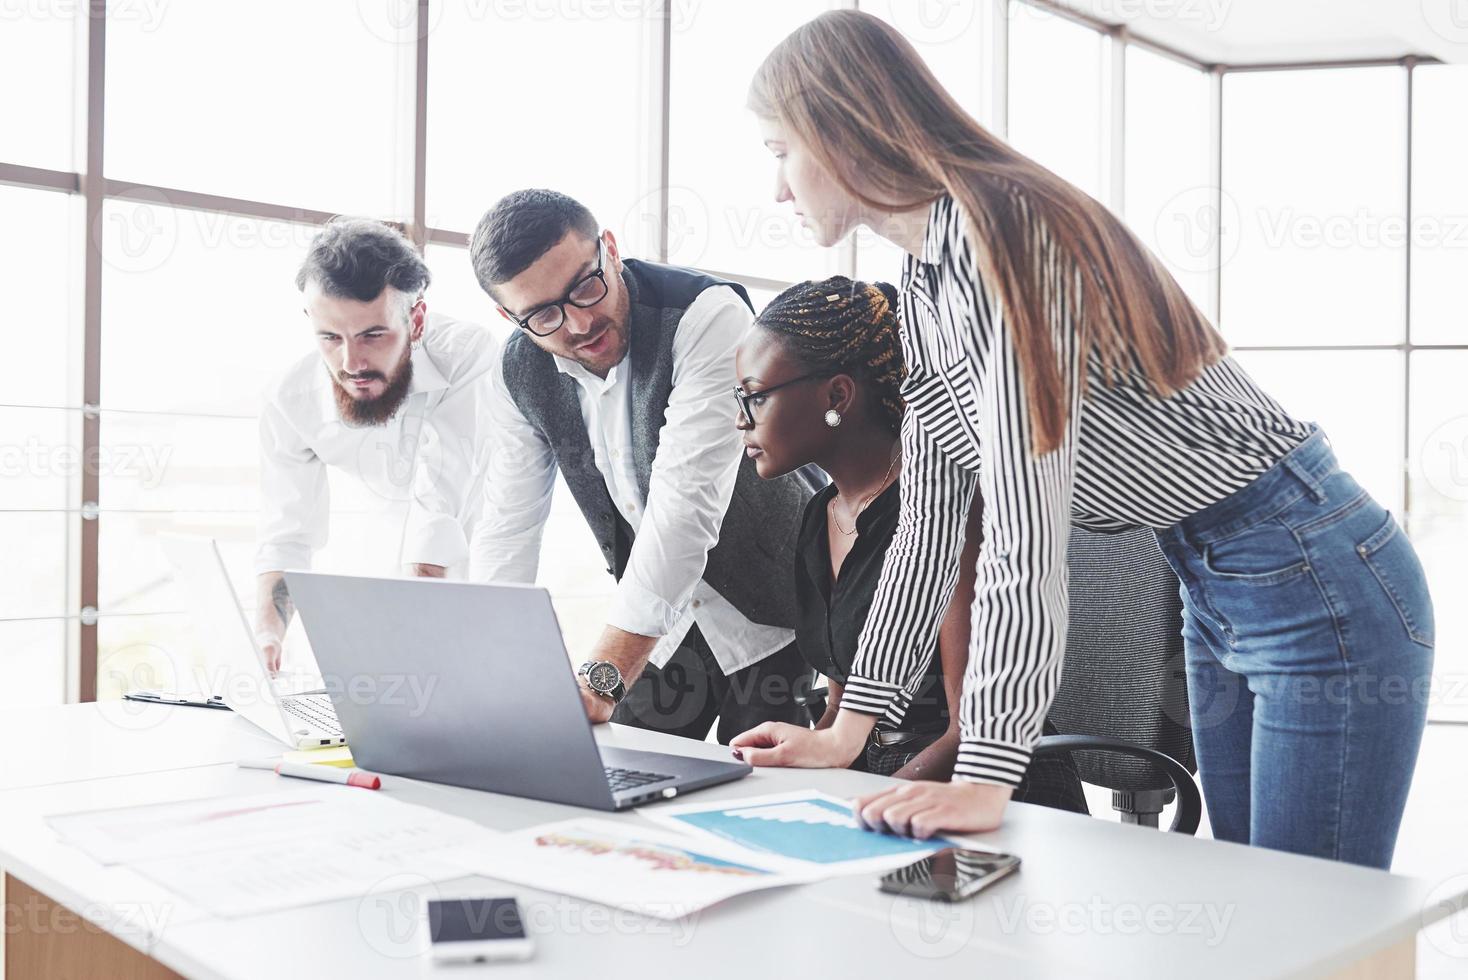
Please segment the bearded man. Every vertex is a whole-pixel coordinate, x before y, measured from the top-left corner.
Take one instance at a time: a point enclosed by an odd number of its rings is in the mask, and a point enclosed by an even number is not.
[[[312,242],[295,280],[318,350],[299,359],[268,392],[260,418],[261,516],[257,557],[256,633],[270,669],[278,669],[281,641],[293,612],[282,571],[309,567],[313,554],[329,541],[328,467],[364,485],[381,510],[368,516],[366,541],[352,542],[388,564],[364,571],[458,578],[468,567],[468,543],[482,504],[482,420],[497,344],[486,328],[429,313],[423,296],[432,276],[415,247],[392,226],[363,218],[337,218],[328,223]]]

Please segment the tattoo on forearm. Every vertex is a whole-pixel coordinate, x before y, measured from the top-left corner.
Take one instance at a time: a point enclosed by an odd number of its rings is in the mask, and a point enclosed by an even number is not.
[[[290,597],[286,581],[281,577],[272,588],[271,597],[276,612],[280,618],[283,626],[288,626],[293,613],[293,603]]]

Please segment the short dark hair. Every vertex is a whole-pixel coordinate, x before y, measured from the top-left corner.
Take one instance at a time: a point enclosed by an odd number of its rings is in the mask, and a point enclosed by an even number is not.
[[[493,296],[493,287],[509,281],[529,267],[573,230],[592,241],[598,236],[600,226],[590,210],[570,196],[548,189],[524,189],[507,194],[492,206],[479,221],[470,242],[470,256],[478,282],[485,291]]]
[[[388,285],[410,297],[415,297],[429,285],[431,277],[428,267],[411,242],[393,227],[377,220],[353,217],[337,217],[329,221],[313,239],[295,280],[298,289],[304,289],[307,283],[314,281],[329,295],[369,302],[377,298]]]

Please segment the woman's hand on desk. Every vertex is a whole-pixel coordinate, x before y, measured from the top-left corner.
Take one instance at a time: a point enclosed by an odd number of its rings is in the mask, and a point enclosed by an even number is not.
[[[834,727],[817,731],[781,722],[766,722],[735,737],[730,743],[737,755],[753,766],[797,767],[802,768],[845,768],[856,756],[833,737]]]
[[[740,757],[752,765],[807,768],[846,768],[860,754],[876,721],[875,717],[843,709],[829,728],[814,730],[781,722],[766,722],[735,737],[730,743]]]
[[[860,798],[852,805],[857,821],[867,829],[922,840],[942,832],[975,833],[992,830],[1000,826],[1005,808],[1013,792],[1012,787],[988,783],[966,782],[939,783],[929,782],[912,782]]]

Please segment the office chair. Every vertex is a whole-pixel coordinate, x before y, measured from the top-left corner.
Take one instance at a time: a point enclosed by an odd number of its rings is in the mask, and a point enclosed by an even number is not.
[[[1179,583],[1150,530],[1141,529],[1106,535],[1073,528],[1069,546],[1069,624],[1063,677],[1048,719],[1060,734],[1041,738],[1035,752],[1071,751],[1082,781],[1112,789],[1112,804],[1124,821],[1157,828],[1163,805],[1178,800],[1171,831],[1195,834],[1201,815],[1201,796],[1192,776],[1195,770],[1183,653]]]
[[[1194,834],[1202,812],[1201,795],[1191,775],[1196,772],[1182,653],[1180,586],[1150,530],[1142,529],[1106,535],[1073,528],[1069,548],[1069,626],[1063,676],[1048,718],[1059,734],[1040,738],[1035,753],[1072,752],[1081,781],[1112,789],[1112,805],[1123,821],[1157,828],[1164,805],[1178,800],[1170,831]],[[802,699],[814,723],[824,714],[827,690],[821,687]]]

